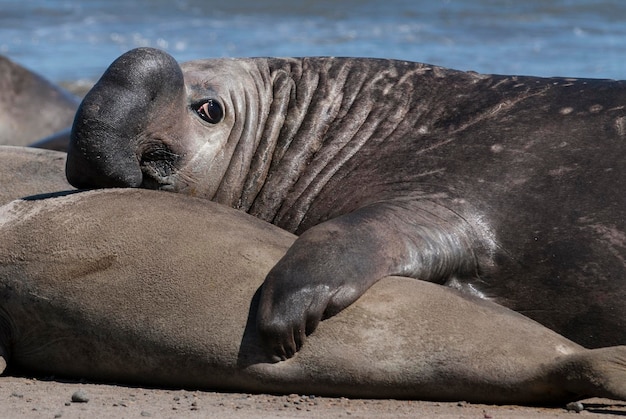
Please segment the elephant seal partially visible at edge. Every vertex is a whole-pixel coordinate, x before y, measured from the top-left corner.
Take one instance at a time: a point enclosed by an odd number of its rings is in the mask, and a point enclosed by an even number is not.
[[[71,127],[76,110],[81,100],[60,87],[53,84],[37,74],[15,63],[4,56],[0,56],[0,145],[6,145],[25,146],[37,142],[37,147],[66,151],[69,135],[62,131]],[[48,141],[42,142],[41,140],[48,137]]]
[[[0,206],[13,200],[27,196],[66,190],[74,188],[67,182],[64,173],[66,158],[66,153],[62,152],[27,147],[7,146],[0,146]]]
[[[458,291],[408,278],[390,277],[379,282],[346,310],[321,323],[308,344],[291,360],[271,364],[261,345],[254,323],[262,279],[295,239],[291,234],[247,215],[216,204],[170,194],[125,189],[88,192],[48,199],[15,201],[0,208],[0,352],[11,370],[135,384],[253,392],[293,393],[381,398],[410,398],[498,403],[553,403],[595,396],[626,400],[626,346],[587,350],[517,313],[483,300],[461,295]]]
[[[301,236],[268,275],[261,300],[258,325],[270,351],[283,359],[292,355],[322,318],[338,313],[383,276],[401,275],[454,286],[519,311],[581,344],[592,347],[626,344],[626,193],[626,85],[625,81],[485,75],[402,61],[327,57],[299,58],[212,59],[179,64],[165,52],[143,48],[130,51],[117,59],[83,100],[74,122],[67,164],[68,181],[77,187],[140,187],[166,190],[204,197],[240,209]]]

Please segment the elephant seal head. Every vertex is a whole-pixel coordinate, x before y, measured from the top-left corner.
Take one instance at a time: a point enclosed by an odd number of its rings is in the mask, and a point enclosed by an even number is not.
[[[81,103],[73,123],[66,173],[69,182],[77,188],[111,187],[138,187],[184,192],[191,195],[209,196],[214,193],[228,166],[238,140],[254,119],[255,110],[246,105],[248,80],[235,72],[244,73],[237,60],[206,60],[188,63],[184,71],[174,58],[162,51],[150,48],[138,48],[124,54],[114,61]]]

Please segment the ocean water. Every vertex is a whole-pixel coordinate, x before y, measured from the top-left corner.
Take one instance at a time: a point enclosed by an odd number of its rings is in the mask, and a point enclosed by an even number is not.
[[[40,73],[56,82],[96,79],[117,56],[134,47],[149,46],[165,49],[181,61],[200,58],[231,56],[313,56],[317,55],[383,57],[425,62],[452,68],[489,73],[626,79],[626,2],[621,0],[594,1],[590,0],[488,0],[466,1],[444,0],[324,0],[308,1],[286,0],[221,0],[0,0],[0,53]]]

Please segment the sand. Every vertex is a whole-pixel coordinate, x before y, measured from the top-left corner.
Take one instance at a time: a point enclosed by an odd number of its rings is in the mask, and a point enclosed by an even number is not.
[[[278,395],[209,392],[169,389],[156,389],[78,382],[65,382],[60,380],[5,376],[0,378],[0,418],[7,418],[181,418],[314,418],[319,419],[342,418],[477,418],[481,419],[500,418],[566,418],[589,417],[608,418],[626,415],[626,402],[619,402],[603,399],[591,399],[583,401],[584,410],[580,412],[568,411],[565,406],[547,407],[500,406],[455,402],[440,402],[393,400],[372,400],[290,395]],[[75,393],[86,398],[86,402],[71,401]]]

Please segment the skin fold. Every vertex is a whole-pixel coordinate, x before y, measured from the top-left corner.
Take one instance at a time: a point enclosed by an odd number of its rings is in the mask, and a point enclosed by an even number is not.
[[[197,60],[179,65],[172,57],[159,50],[143,48],[130,51],[114,62],[82,102],[73,125],[66,169],[69,182],[77,188],[138,187],[163,190],[205,198],[236,208],[300,236],[268,274],[259,300],[258,327],[267,351],[282,360],[293,356],[320,321],[345,309],[380,279],[393,274],[449,285],[509,307],[586,346],[597,347],[625,343],[626,291],[620,280],[626,272],[624,177],[626,109],[626,85],[622,81],[489,75],[457,71],[420,63],[388,60],[322,57]]]

